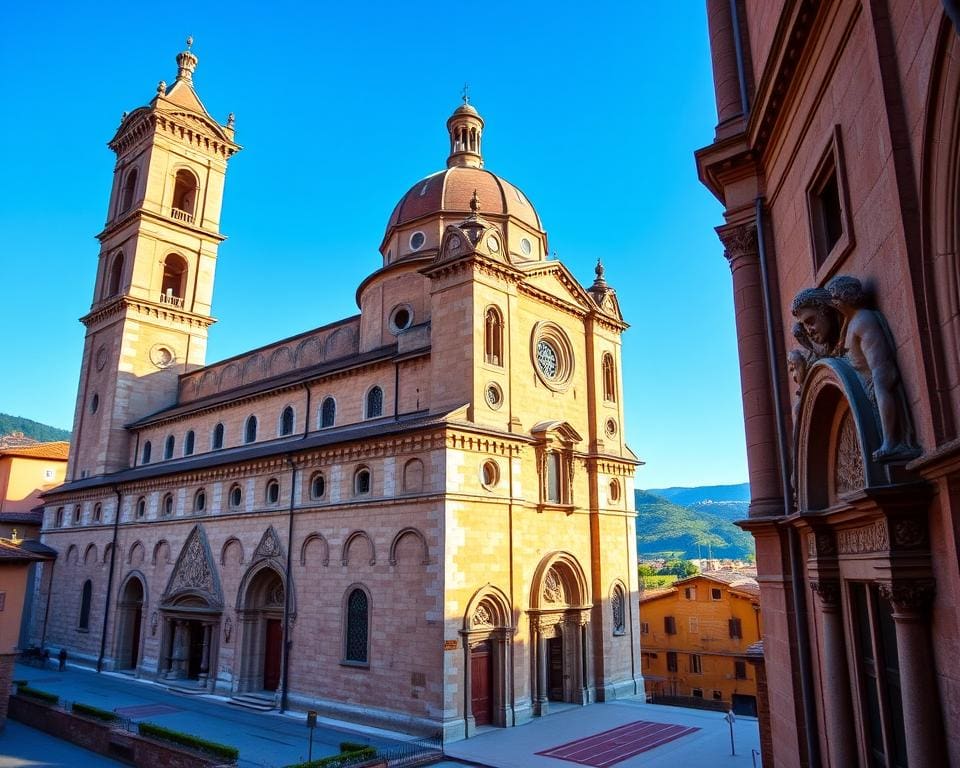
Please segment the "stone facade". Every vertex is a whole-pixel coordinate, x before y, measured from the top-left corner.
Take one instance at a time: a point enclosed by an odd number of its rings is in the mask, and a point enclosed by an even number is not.
[[[127,114],[110,145],[119,156],[84,349],[70,466],[66,484],[45,496],[44,540],[61,554],[36,595],[51,608],[33,632],[90,664],[232,695],[245,695],[455,739],[470,736],[479,724],[512,726],[549,712],[551,701],[582,703],[641,693],[632,474],[639,462],[624,442],[620,336],[626,325],[601,268],[585,290],[559,261],[547,260],[546,236],[535,210],[519,190],[482,167],[482,117],[466,102],[449,118],[449,167],[418,182],[397,204],[380,244],[382,263],[357,289],[360,314],[211,365],[204,365],[222,189],[228,159],[237,151],[231,123],[221,127],[207,115],[193,88],[194,54],[179,55],[180,75],[147,106]]]
[[[960,134],[960,35],[948,15],[955,2],[780,2],[707,0],[718,114],[715,142],[696,153],[700,178],[726,207],[720,234],[733,275],[752,501],[747,527],[755,536],[766,631],[763,646],[768,694],[760,699],[765,764],[781,766],[960,765],[960,626],[958,622],[960,528],[960,328],[957,225]]]

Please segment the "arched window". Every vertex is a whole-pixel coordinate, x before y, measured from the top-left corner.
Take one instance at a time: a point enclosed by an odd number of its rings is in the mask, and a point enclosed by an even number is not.
[[[175,439],[173,435],[169,435],[165,440],[164,451],[164,459],[168,460],[172,458],[174,453],[175,445]]]
[[[194,453],[195,445],[195,434],[193,430],[189,430],[185,435],[183,452],[185,456],[189,456]]]
[[[606,402],[616,402],[616,381],[614,363],[612,355],[606,352],[602,358],[603,397]]]
[[[79,620],[78,625],[78,629],[83,630],[88,630],[90,614],[92,594],[92,581],[88,578],[84,583],[82,588]]]
[[[172,494],[169,493],[164,496],[162,503],[162,515],[166,517],[172,516],[174,511],[174,499]]]
[[[94,523],[98,523],[102,521],[102,506],[99,502],[94,505],[92,517]]]
[[[370,494],[371,489],[371,473],[368,467],[361,467],[355,472],[354,479],[354,495],[360,495]]]
[[[229,493],[228,500],[231,509],[239,509],[242,502],[242,491],[239,485],[233,485]]]
[[[151,450],[152,446],[150,441],[146,441],[143,445],[142,450],[142,454],[141,463],[146,464],[150,462],[151,458]]]
[[[255,416],[251,414],[248,418],[245,424],[244,437],[245,443],[252,443],[256,441],[257,435],[257,420]]]
[[[196,513],[202,513],[205,509],[206,498],[204,489],[199,489],[194,496],[193,511]]]
[[[325,493],[325,478],[323,474],[318,472],[319,473],[314,474],[311,480],[310,490],[311,498],[316,499],[322,498]]]
[[[280,434],[284,436],[292,434],[294,430],[295,417],[293,408],[290,406],[286,406],[282,412],[280,422]]]
[[[265,499],[267,504],[273,505],[279,503],[280,491],[280,487],[279,483],[276,479],[272,479],[267,482],[266,488]]]
[[[192,223],[194,219],[197,191],[199,187],[195,176],[189,171],[181,168],[176,174],[171,215],[175,219]]]
[[[55,527],[63,527],[64,521],[64,507],[60,507],[56,509],[55,518]]]
[[[360,588],[355,588],[347,595],[346,608],[344,642],[344,659],[345,663],[362,664],[369,664],[369,600],[365,591]]]
[[[547,454],[547,481],[546,485],[548,502],[557,503],[561,503],[561,482],[560,455],[557,451],[552,451]]]
[[[73,512],[72,520],[72,524],[77,525],[81,523],[81,505],[75,505]]]
[[[184,299],[186,287],[187,263],[181,256],[171,253],[165,258],[164,263],[160,302],[182,308],[184,304]]]
[[[212,436],[211,445],[212,450],[218,450],[223,448],[224,440],[224,426],[222,423],[218,423],[214,428]]]
[[[379,386],[375,386],[367,393],[366,404],[366,418],[369,419],[382,416],[383,404],[383,391]]]
[[[611,597],[611,608],[612,630],[614,635],[621,635],[625,634],[625,597],[623,588],[618,584],[614,586]]]
[[[321,428],[326,428],[334,426],[336,415],[336,403],[332,397],[328,397],[323,400],[321,407]]]
[[[503,323],[501,314],[496,307],[491,307],[486,310],[485,321],[485,341],[484,346],[486,363],[499,366],[503,366]]]
[[[118,213],[123,214],[130,210],[133,204],[138,177],[138,173],[135,168],[130,170],[125,179],[122,191],[120,205]]]
[[[116,252],[110,265],[107,283],[107,288],[104,299],[118,294],[121,289],[121,283],[123,275],[124,261],[123,252]]]
[[[145,517],[146,511],[146,502],[144,497],[140,497],[136,503],[135,513],[137,519],[141,519]]]

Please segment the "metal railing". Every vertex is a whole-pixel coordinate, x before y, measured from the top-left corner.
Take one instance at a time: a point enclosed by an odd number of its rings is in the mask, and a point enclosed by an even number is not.
[[[377,758],[386,759],[390,768],[409,768],[430,763],[443,754],[442,738],[438,735],[410,741],[377,749]]]

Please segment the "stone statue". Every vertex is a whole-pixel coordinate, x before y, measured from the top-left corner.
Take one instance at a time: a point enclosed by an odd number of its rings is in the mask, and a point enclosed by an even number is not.
[[[793,334],[797,341],[810,352],[809,363],[818,358],[836,355],[840,337],[840,316],[833,304],[832,297],[827,290],[820,288],[807,288],[798,293],[792,304],[792,313],[798,321],[793,328]]]
[[[913,458],[919,453],[914,444],[896,359],[892,335],[881,312],[867,307],[868,297],[859,279],[849,276],[836,276],[826,286],[834,306],[843,318],[839,353],[847,358],[857,372],[878,409],[882,432],[882,445],[873,455],[876,461],[892,461]]]

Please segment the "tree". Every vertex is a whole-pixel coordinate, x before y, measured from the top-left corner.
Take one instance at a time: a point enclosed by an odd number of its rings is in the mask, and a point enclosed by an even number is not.
[[[663,568],[658,571],[658,575],[675,575],[681,578],[695,575],[700,572],[698,568],[692,561],[676,558],[667,561]]]

